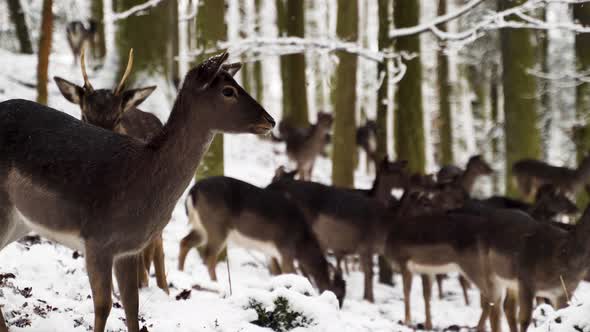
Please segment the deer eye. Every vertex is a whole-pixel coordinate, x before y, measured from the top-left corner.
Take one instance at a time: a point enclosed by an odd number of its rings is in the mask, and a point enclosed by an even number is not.
[[[230,86],[227,86],[222,89],[222,94],[226,97],[235,97],[237,96],[237,92],[236,89]]]

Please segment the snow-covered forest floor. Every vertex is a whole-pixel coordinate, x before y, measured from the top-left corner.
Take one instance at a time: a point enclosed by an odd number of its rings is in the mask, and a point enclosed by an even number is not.
[[[414,326],[408,327],[401,324],[403,317],[403,299],[400,278],[396,277],[396,287],[376,284],[376,304],[371,304],[362,300],[363,276],[358,270],[346,276],[347,294],[343,308],[339,311],[335,297],[330,294],[309,297],[301,294],[310,292],[310,287],[303,278],[291,276],[271,277],[264,265],[264,256],[228,245],[233,292],[230,297],[226,263],[221,263],[216,267],[220,282],[210,282],[205,266],[194,250],[189,255],[185,272],[177,271],[178,243],[188,230],[183,197],[179,202],[164,233],[166,265],[171,291],[169,296],[158,289],[152,277],[149,289],[140,292],[140,311],[143,325],[152,331],[268,331],[249,323],[257,318],[254,310],[245,309],[251,298],[266,304],[281,294],[289,299],[293,308],[312,320],[310,327],[298,330],[323,331],[401,331],[419,329],[424,315],[420,281],[415,280],[412,296]],[[93,307],[83,259],[67,248],[43,240],[31,239],[7,246],[0,254],[0,304],[12,331],[88,331],[93,323]],[[249,135],[226,136],[226,174],[262,186],[269,182],[276,167],[286,163],[282,147]],[[471,306],[465,306],[457,279],[451,276],[445,283],[444,299],[440,300],[435,289],[432,307],[435,330],[465,330],[476,325],[479,314],[479,298],[477,290],[470,289]],[[35,99],[36,93],[33,86],[35,79],[36,56],[22,56],[0,49],[0,101],[14,98]],[[72,67],[70,53],[62,49],[51,56],[50,77],[57,75],[80,84],[81,76],[78,67]],[[564,331],[576,326],[582,331],[590,331],[590,324],[576,321],[590,312],[588,305],[568,309],[573,315],[560,319],[548,319],[552,332],[564,325]],[[49,105],[79,118],[78,106],[66,102],[51,79],[49,86]],[[108,331],[126,331],[123,311],[116,298],[108,323]],[[329,160],[321,159],[316,165],[314,180],[328,183],[331,167]],[[583,283],[573,296],[575,304],[590,299],[590,284]],[[91,80],[96,87],[105,87],[103,74],[91,72]],[[371,184],[371,177],[359,172],[356,182],[366,188]],[[156,113],[160,116],[166,116],[163,102]],[[149,112],[157,100],[142,108]]]

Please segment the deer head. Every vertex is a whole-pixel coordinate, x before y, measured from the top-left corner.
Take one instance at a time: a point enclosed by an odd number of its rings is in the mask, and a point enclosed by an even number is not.
[[[470,158],[467,164],[466,169],[471,171],[479,175],[489,175],[493,173],[493,170],[489,164],[485,161],[481,155],[475,155]]]
[[[317,116],[317,124],[319,127],[327,129],[331,128],[333,121],[333,117],[331,114],[324,112],[319,112]]]
[[[85,66],[85,49],[81,49],[80,62],[84,83],[82,87],[68,81],[59,77],[53,77],[60,91],[65,98],[71,102],[80,106],[83,121],[91,123],[106,129],[113,130],[118,126],[125,112],[136,107],[144,101],[157,88],[154,86],[136,89],[124,90],[124,84],[131,71],[133,63],[133,49],[130,50],[127,67],[121,80],[115,89],[94,89],[89,80]]]
[[[258,134],[268,134],[275,124],[274,119],[234,80],[233,76],[241,67],[241,63],[224,64],[228,57],[228,53],[224,53],[217,56],[212,57],[187,73],[181,93],[189,93],[188,98],[198,102],[189,102],[189,105],[200,105],[198,111],[201,116],[201,121],[206,121],[212,125],[215,132],[236,133],[248,132]]]
[[[559,191],[557,187],[551,184],[545,184],[540,187],[537,191],[535,198],[535,206],[543,207],[549,211],[555,214],[573,214],[579,211],[575,203],[570,200],[563,192]]]

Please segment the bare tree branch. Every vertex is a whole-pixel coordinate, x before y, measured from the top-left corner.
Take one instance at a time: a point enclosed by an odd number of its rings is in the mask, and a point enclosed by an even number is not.
[[[122,12],[115,13],[114,12],[110,18],[112,22],[120,20],[125,19],[131,16],[140,14],[140,13],[158,5],[164,0],[149,0],[144,3],[134,6]]]

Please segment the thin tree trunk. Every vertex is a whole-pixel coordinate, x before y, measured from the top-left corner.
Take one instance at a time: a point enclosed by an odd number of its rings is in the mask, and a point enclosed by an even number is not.
[[[501,46],[503,69],[504,110],[505,118],[504,124],[506,147],[506,195],[517,196],[518,192],[513,183],[511,173],[512,164],[523,158],[533,158],[537,159],[541,157],[541,136],[537,125],[539,119],[537,108],[538,102],[535,97],[537,93],[537,82],[533,76],[527,74],[526,70],[535,66],[536,61],[535,57],[536,51],[533,42],[531,30],[523,29],[506,29],[501,31]],[[499,0],[499,9],[504,10],[524,3],[527,0]]]
[[[196,46],[201,49],[208,49],[215,48],[217,42],[227,39],[227,33],[225,21],[225,1],[213,0],[200,0],[199,5],[196,23]],[[214,139],[208,151],[205,155],[197,171],[196,178],[197,180],[212,176],[224,175],[224,147],[222,134],[217,134]],[[203,53],[198,57],[197,62],[200,62],[213,55],[209,53]]]
[[[497,64],[492,64],[491,72],[490,77],[490,113],[493,126],[497,126],[500,122],[500,106],[498,86],[500,84],[499,79],[499,75],[498,73],[499,69]],[[494,161],[500,159],[500,138],[495,133],[491,140],[492,157]],[[492,191],[495,193],[500,193],[500,181],[498,172],[494,172],[493,177]]]
[[[264,95],[263,90],[264,89],[263,82],[262,63],[260,59],[257,59],[253,65],[253,80],[255,91],[256,100],[262,104]],[[255,0],[254,5],[255,6],[254,10],[256,17],[256,23],[255,34],[257,37],[261,36],[261,28],[262,22],[261,18],[262,12],[262,5],[261,0]]]
[[[452,128],[452,114],[450,97],[451,95],[451,89],[449,73],[449,60],[442,50],[439,50],[437,57],[437,79],[439,103],[439,126],[438,130],[439,134],[439,163],[443,165],[454,164]],[[447,4],[446,0],[439,0],[438,9],[438,15],[442,16],[446,14],[446,10]],[[439,30],[446,31],[446,23],[438,26]]]
[[[423,172],[425,167],[425,138],[423,118],[422,83],[422,67],[420,55],[420,41],[418,36],[410,36],[397,39],[395,46],[397,51],[418,54],[418,56],[408,61],[406,74],[399,83],[396,95],[396,108],[394,125],[395,131],[395,145],[398,158],[408,160],[409,169],[414,172]],[[413,26],[419,24],[419,1],[394,1],[394,22],[396,27],[401,28]]]
[[[106,54],[106,47],[104,27],[104,7],[103,0],[93,0],[91,3],[91,14],[92,18],[97,24],[97,32],[95,37],[92,42],[92,47],[93,57],[96,59],[103,59]]]
[[[577,158],[578,164],[590,152],[590,83],[582,83],[576,87],[576,114],[579,121],[585,125],[577,129],[574,136],[577,150]],[[590,68],[590,35],[586,34],[575,34],[575,48],[577,64],[576,69],[578,73],[587,72]],[[578,23],[586,26],[590,26],[590,5],[585,4],[574,5],[574,20]],[[578,197],[578,205],[581,209],[589,203],[588,195],[583,191]]]
[[[281,56],[281,73],[283,89],[283,120],[295,126],[304,127],[309,125],[305,69],[306,70],[305,55],[302,53]],[[282,36],[304,37],[304,0],[276,0],[277,8],[279,35]]]
[[[171,76],[173,84],[177,88],[180,83],[181,79],[180,75],[181,75],[179,67],[180,67],[179,61],[175,59],[179,56],[180,41],[179,30],[179,7],[178,0],[172,0],[169,9],[171,18],[170,19],[172,25],[170,33],[171,33],[172,53],[173,57],[172,62]]]
[[[20,47],[20,52],[26,54],[33,54],[33,51],[28,29],[24,14],[21,5],[20,0],[7,0],[11,19],[15,27],[16,32]]]
[[[44,0],[43,3],[42,15],[41,32],[39,43],[38,63],[37,72],[37,102],[43,104],[47,104],[48,93],[47,88],[48,74],[49,58],[51,50],[52,39],[53,19],[52,8],[53,0]]]
[[[542,114],[542,124],[541,129],[543,158],[546,160],[549,154],[550,139],[551,121],[553,117],[549,87],[551,83],[548,79],[540,82],[539,91],[541,94],[540,99],[540,114]],[[536,31],[538,42],[538,54],[541,71],[547,73],[550,71],[549,66],[549,38],[547,30],[540,30]],[[547,21],[547,8],[541,8],[540,19]]]
[[[334,108],[333,160],[332,165],[332,179],[333,185],[343,187],[354,187],[355,154],[353,152],[355,145],[356,119],[355,115],[357,58],[355,55],[344,52],[336,52],[339,59],[336,71],[335,82],[332,97]],[[358,1],[339,0],[337,4],[337,37],[343,41],[356,42],[358,37]]]

